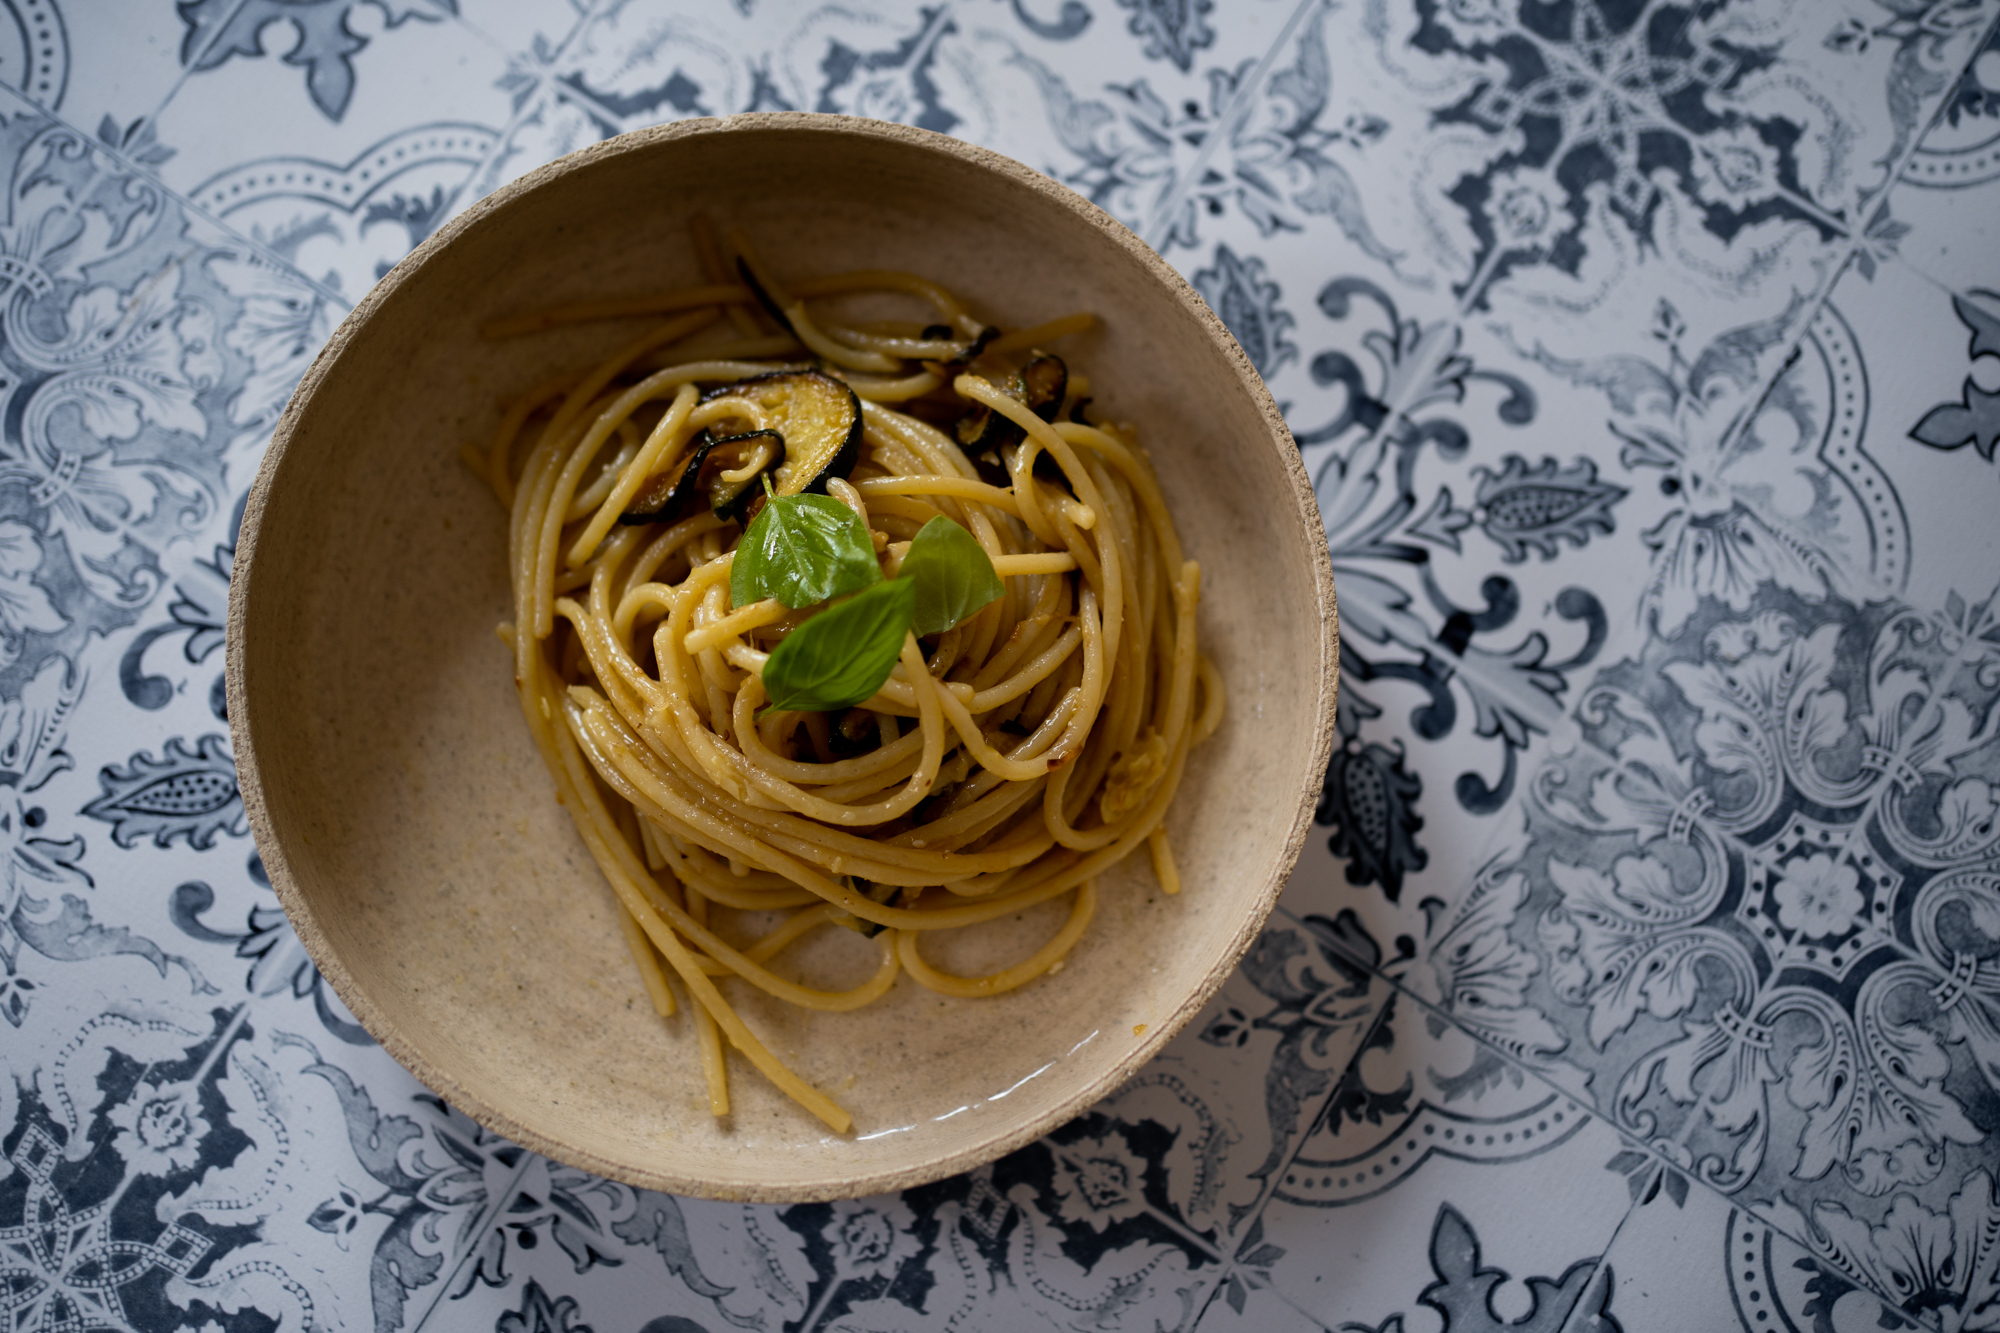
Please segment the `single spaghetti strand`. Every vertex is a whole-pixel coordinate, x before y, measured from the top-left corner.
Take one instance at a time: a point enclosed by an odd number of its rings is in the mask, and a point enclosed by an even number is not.
[[[1096,910],[1096,880],[1086,878],[1076,889],[1076,898],[1069,917],[1058,933],[1026,960],[1002,971],[976,978],[957,976],[935,968],[922,959],[919,949],[920,932],[902,931],[897,933],[897,947],[904,968],[921,984],[936,992],[963,997],[993,996],[1014,989],[1044,974],[1070,951],[1089,924]]]

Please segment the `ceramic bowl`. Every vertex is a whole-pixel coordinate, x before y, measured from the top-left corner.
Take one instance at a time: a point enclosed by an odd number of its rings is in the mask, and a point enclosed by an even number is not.
[[[1329,752],[1338,634],[1330,567],[1309,479],[1272,399],[1235,341],[1185,281],[1122,225],[1063,186],[993,153],[918,129],[836,117],[776,114],[683,122],[602,142],[540,169],[474,205],[400,263],[347,318],[300,383],[266,456],[244,515],[228,620],[230,719],[242,789],[265,867],[308,952],[359,1021],[427,1086],[489,1128],[554,1158],[643,1187],[744,1201],[824,1200],[908,1187],[992,1160],[1076,1115],[1139,1069],[1203,1005],[1253,940],[1301,848]],[[947,1000],[902,977],[886,1000],[851,1015],[798,1012],[738,991],[743,1014],[778,1055],[853,1113],[856,1129],[837,1136],[732,1059],[733,1116],[709,1116],[690,1020],[655,1016],[633,972],[608,888],[568,820],[521,721],[497,624],[509,614],[504,514],[459,457],[460,442],[490,439],[502,400],[559,367],[587,367],[643,324],[591,324],[495,343],[480,336],[483,321],[557,302],[702,282],[686,224],[693,208],[748,230],[777,273],[903,267],[946,281],[992,322],[1017,327],[1087,308],[1103,323],[1060,349],[1090,376],[1101,412],[1135,424],[1153,456],[1188,552],[1203,563],[1202,642],[1228,684],[1228,720],[1194,755],[1168,820],[1186,891],[1159,894],[1143,852],[1103,880],[1099,915],[1062,972],[996,999]],[[939,959],[997,967],[1052,929],[1033,914]]]

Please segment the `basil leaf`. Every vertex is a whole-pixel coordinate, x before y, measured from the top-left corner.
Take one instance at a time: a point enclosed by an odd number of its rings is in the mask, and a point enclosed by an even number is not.
[[[898,578],[912,581],[916,588],[912,626],[919,636],[941,633],[967,619],[1006,591],[986,552],[966,529],[942,515],[930,519],[917,533],[901,563]]]
[[[899,579],[879,583],[817,615],[782,640],[766,662],[761,676],[772,706],[784,710],[822,711],[853,706],[872,696],[887,679],[903,647],[917,590],[913,580]]]
[[[770,596],[794,610],[865,588],[881,580],[881,573],[868,531],[851,508],[828,496],[802,494],[770,497],[736,548],[729,585],[733,603],[738,609]]]

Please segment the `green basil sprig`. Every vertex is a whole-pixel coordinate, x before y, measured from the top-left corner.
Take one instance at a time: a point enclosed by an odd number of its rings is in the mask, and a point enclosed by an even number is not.
[[[852,706],[874,696],[894,668],[907,633],[936,634],[964,621],[1004,593],[1004,587],[982,547],[965,529],[941,516],[929,520],[914,538],[895,579],[868,586],[857,595],[817,615],[783,639],[764,664],[763,682],[772,707],[785,710],[822,711]],[[782,542],[768,542],[757,567],[783,565]],[[732,568],[732,593],[737,605],[748,604],[735,591],[735,572],[744,560],[739,546],[738,564]],[[802,566],[819,557],[807,552],[797,560]]]
[[[730,585],[733,604],[740,608],[770,597],[795,610],[862,589],[882,580],[869,532],[855,512],[832,497],[812,494],[773,496],[766,477],[767,502],[739,543],[732,563]]]

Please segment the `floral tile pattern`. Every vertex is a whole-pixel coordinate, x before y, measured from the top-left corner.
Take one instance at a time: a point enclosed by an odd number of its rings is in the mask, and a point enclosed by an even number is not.
[[[2000,1101],[2000,293],[2000,1],[1935,0],[129,0],[0,0],[0,1131],[0,1326],[13,1330],[493,1329],[495,1333],[829,1333],[833,1330],[1492,1330],[2000,1328]],[[587,1176],[495,1138],[412,1082],[326,989],[283,918],[249,838],[229,752],[220,653],[236,520],[265,440],[297,377],[353,301],[443,220],[519,173],[602,137],[667,119],[779,107],[895,118],[992,145],[1092,196],[1166,254],[1222,316],[1283,405],[1319,494],[1343,609],[1343,694],[1313,838],[1274,918],[1219,996],[1161,1059],[1093,1111],[995,1164],[904,1194],[787,1209],[672,1199]]]
[[[1967,67],[1891,195],[1890,209],[1907,230],[1897,238],[1900,252],[1910,263],[1949,287],[1989,286],[1993,237],[1991,214],[1996,185],[2000,185],[2000,38],[1992,36]]]
[[[1424,1305],[1461,1319],[1492,1306],[1509,1322],[1556,1329],[1580,1310],[1603,1314],[1607,1292],[1595,1274],[1599,1254],[1630,1205],[1625,1179],[1601,1166],[1621,1151],[1618,1136],[1577,1099],[1527,1074],[1499,1053],[1406,996],[1399,996],[1329,1096],[1313,1132],[1275,1182],[1272,1197],[1238,1249],[1236,1275],[1245,1286],[1267,1287],[1330,1327],[1379,1327],[1392,1318],[1413,1320]],[[1524,1217],[1515,1202],[1530,1190],[1545,1204]],[[1526,1302],[1496,1299],[1493,1288],[1503,1283]]]
[[[1663,1173],[1645,1182],[1643,1200],[1632,1209],[1604,1258],[1612,1307],[1633,1327],[1742,1328],[1788,1333],[1825,1329],[1913,1329],[1919,1326],[1844,1273],[1815,1261],[1800,1246],[1709,1192],[1681,1187]]]

